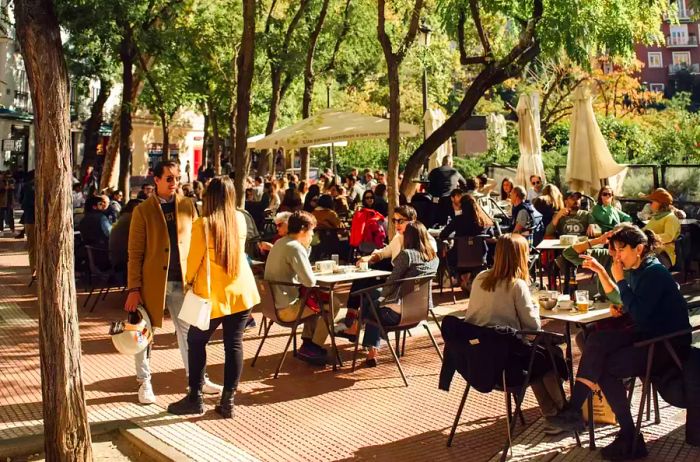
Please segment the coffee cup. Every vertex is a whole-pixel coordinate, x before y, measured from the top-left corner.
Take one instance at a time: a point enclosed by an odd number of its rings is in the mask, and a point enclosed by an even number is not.
[[[359,261],[359,270],[362,271],[369,271],[369,263],[368,261],[363,259]]]

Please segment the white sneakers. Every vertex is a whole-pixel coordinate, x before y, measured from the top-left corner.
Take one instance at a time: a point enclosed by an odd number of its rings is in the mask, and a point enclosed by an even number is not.
[[[138,393],[138,399],[141,404],[154,404],[156,401],[156,399],[150,380],[145,380],[147,381],[142,382],[139,388]]]
[[[202,388],[202,393],[210,395],[216,395],[220,394],[223,390],[223,386],[217,384],[213,382],[205,375],[204,382]]]
[[[157,401],[150,380],[145,380],[140,386],[138,392],[138,399],[140,404],[153,404]],[[224,387],[213,382],[207,377],[205,377],[202,389],[202,394],[215,395],[221,394]]]

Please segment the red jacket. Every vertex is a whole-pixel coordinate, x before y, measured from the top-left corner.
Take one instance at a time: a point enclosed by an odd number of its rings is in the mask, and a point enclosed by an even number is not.
[[[363,208],[354,214],[351,225],[350,240],[350,246],[357,247],[364,242],[370,242],[374,244],[376,248],[380,248],[384,246],[384,242],[386,237],[386,233],[381,223],[386,218],[381,214],[373,209]]]

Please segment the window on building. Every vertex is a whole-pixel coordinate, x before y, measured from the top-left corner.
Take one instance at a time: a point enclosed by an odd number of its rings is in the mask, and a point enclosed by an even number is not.
[[[672,52],[672,62],[675,66],[684,67],[688,67],[691,63],[690,52]]]
[[[648,52],[648,67],[651,68],[659,68],[663,67],[663,60],[662,53],[660,52]]]
[[[670,25],[670,34],[668,42],[668,45],[688,45],[689,41],[688,36],[688,28],[687,24],[683,24],[679,25]]]
[[[663,93],[665,88],[665,85],[662,83],[650,83],[649,86],[649,90],[653,92],[658,92]]]

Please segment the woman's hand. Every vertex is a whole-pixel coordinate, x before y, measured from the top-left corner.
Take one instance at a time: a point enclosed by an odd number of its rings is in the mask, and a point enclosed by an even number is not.
[[[583,254],[579,257],[583,259],[582,266],[584,268],[589,269],[598,274],[603,273],[606,271],[602,264],[595,259],[595,258],[587,254]]]
[[[612,263],[611,270],[612,275],[615,281],[615,282],[619,282],[623,280],[624,278],[624,268],[622,263],[620,260],[616,258]]]
[[[594,228],[593,224],[589,224],[587,228],[586,235],[592,238],[595,236]]]
[[[618,305],[612,304],[610,306],[610,312],[611,316],[616,318],[619,317],[623,316],[623,314],[624,314],[622,305]]]

